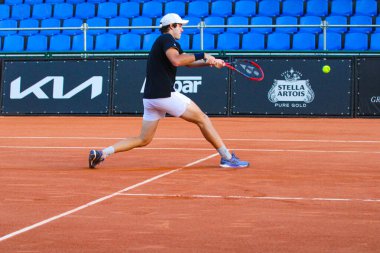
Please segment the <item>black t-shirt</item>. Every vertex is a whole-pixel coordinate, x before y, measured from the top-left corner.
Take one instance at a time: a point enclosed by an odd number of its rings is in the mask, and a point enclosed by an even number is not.
[[[170,48],[176,48],[181,55],[183,52],[179,43],[175,40],[171,34],[162,34],[157,38],[152,47],[148,58],[146,72],[146,81],[144,91],[144,98],[152,99],[157,98],[163,98],[170,97],[172,91],[174,91],[174,86],[177,68],[171,64],[170,60],[166,57],[166,51]]]

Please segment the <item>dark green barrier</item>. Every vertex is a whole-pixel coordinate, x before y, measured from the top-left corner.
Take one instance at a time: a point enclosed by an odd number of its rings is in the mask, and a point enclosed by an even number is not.
[[[111,60],[73,60],[71,61],[59,60],[57,61],[5,61],[3,71],[3,75],[2,92],[3,90],[2,110],[3,114],[9,114],[13,115],[22,114],[108,114]]]
[[[232,113],[236,115],[287,115],[292,116],[299,115],[342,116],[352,116],[352,100],[351,59],[321,59],[311,58],[307,59],[293,58],[277,58],[267,59],[256,59],[257,63],[262,67],[265,73],[265,77],[263,81],[259,82],[253,82],[232,72]],[[331,66],[331,71],[327,74],[322,72],[322,66],[327,65]]]

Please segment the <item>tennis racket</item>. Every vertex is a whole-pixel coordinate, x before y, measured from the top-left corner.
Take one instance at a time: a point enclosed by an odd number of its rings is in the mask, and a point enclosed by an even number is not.
[[[250,80],[255,81],[260,81],[264,79],[264,73],[261,67],[256,63],[250,60],[244,59],[237,59],[231,63],[225,62],[225,67],[226,67],[242,75]]]

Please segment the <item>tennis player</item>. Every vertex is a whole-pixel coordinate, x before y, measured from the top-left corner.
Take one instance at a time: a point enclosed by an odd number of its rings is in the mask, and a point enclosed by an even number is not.
[[[234,153],[229,152],[213,125],[209,118],[194,102],[184,95],[174,90],[174,86],[177,67],[182,66],[194,67],[209,66],[214,66],[221,69],[224,65],[224,61],[204,52],[192,54],[185,54],[177,40],[179,40],[183,31],[182,25],[187,24],[189,20],[183,20],[178,14],[170,13],[163,16],[160,22],[161,26],[160,30],[162,34],[157,38],[152,47],[148,57],[146,73],[146,81],[143,98],[144,111],[141,132],[139,136],[124,139],[102,150],[91,150],[89,156],[89,167],[94,168],[106,158],[112,154],[127,151],[134,148],[148,145],[152,140],[156,131],[159,122],[167,113],[175,117],[179,117],[198,126],[206,140],[217,150],[221,157],[220,166],[228,168],[235,168],[248,167],[249,163],[245,161],[241,161]]]

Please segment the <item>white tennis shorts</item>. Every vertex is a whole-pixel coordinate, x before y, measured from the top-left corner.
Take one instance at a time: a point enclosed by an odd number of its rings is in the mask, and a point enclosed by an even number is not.
[[[143,99],[144,110],[143,119],[147,121],[155,121],[165,117],[166,113],[167,113],[175,117],[180,117],[186,110],[191,101],[188,97],[178,92],[171,92],[171,97],[166,98],[148,99]]]

